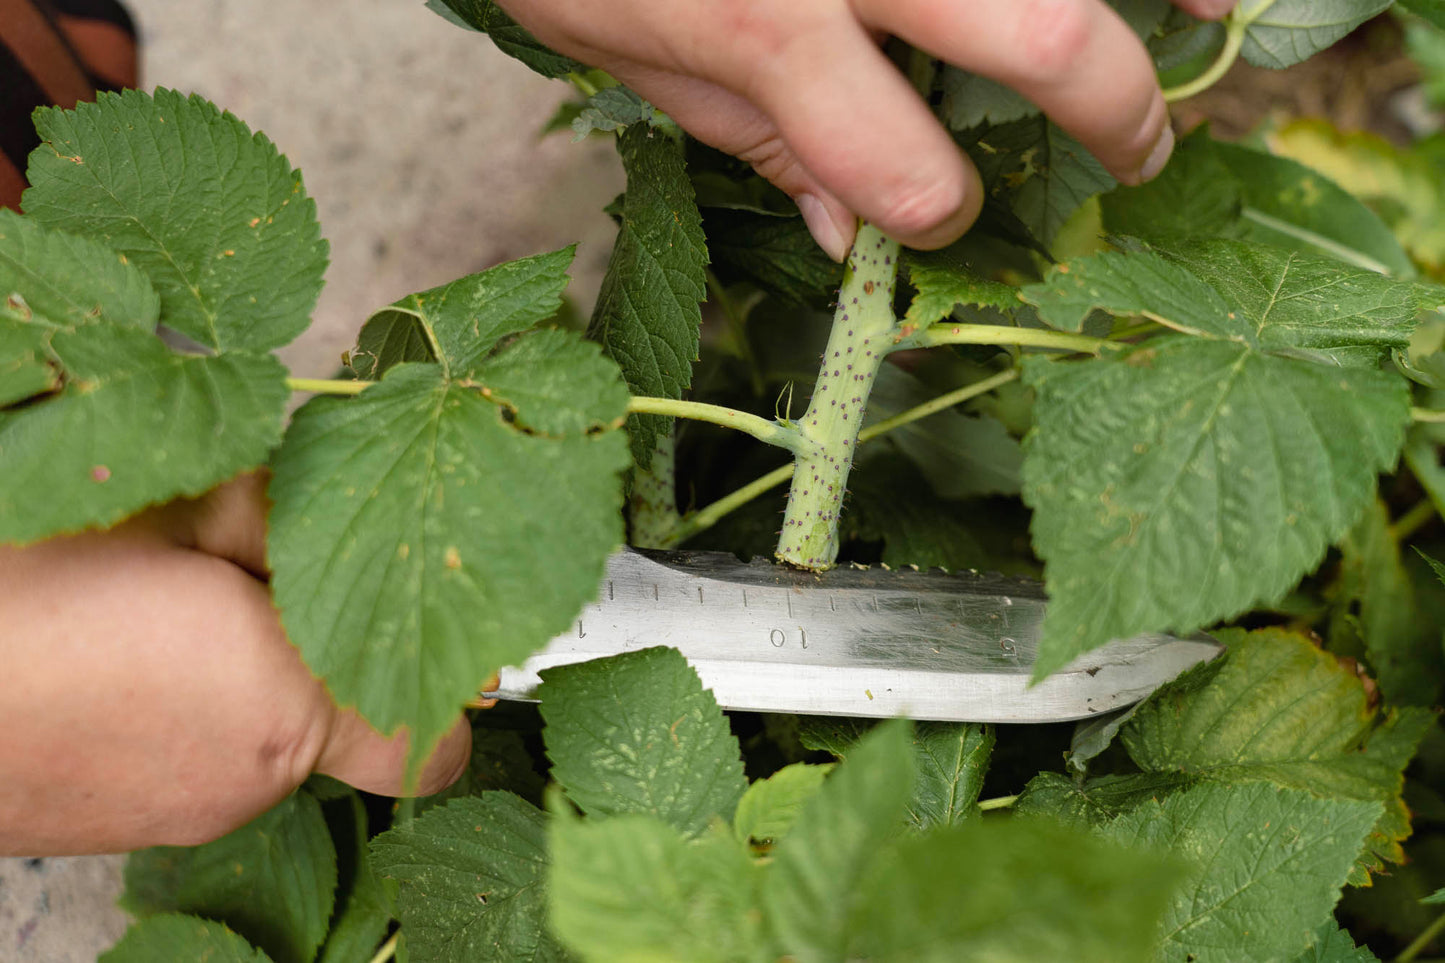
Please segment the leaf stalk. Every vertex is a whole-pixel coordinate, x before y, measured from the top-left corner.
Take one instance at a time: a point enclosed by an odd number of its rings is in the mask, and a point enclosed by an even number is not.
[[[903,338],[896,348],[928,348],[951,344],[1005,345],[1050,348],[1098,355],[1108,348],[1119,348],[1124,346],[1105,339],[1047,329],[981,324],[945,323],[934,325]]]
[[[1173,103],[1197,95],[1217,83],[1229,70],[1238,58],[1249,27],[1272,6],[1275,0],[1262,0],[1246,11],[1243,3],[1237,4],[1224,21],[1226,33],[1225,42],[1216,60],[1199,76],[1190,81],[1163,91],[1163,97],[1167,103]]]
[[[663,398],[633,396],[629,401],[627,410],[631,414],[649,414],[687,418],[711,423],[745,432],[763,442],[780,447],[795,453],[806,454],[814,448],[813,443],[792,425],[766,419],[743,411],[712,404]]]
[[[295,378],[287,377],[286,382],[288,389],[294,392],[304,392],[339,395],[356,395],[377,382],[361,380]]]

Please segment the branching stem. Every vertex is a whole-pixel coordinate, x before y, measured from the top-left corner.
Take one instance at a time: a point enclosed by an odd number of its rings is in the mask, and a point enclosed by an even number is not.
[[[289,390],[297,392],[305,392],[341,395],[356,395],[376,383],[371,381],[357,380],[328,379],[287,378],[286,383]]]
[[[897,348],[927,348],[951,344],[1011,345],[1061,349],[1069,351],[1099,354],[1106,349],[1116,349],[1124,346],[1105,339],[1055,330],[982,324],[944,323],[934,325],[901,339]]]
[[[628,404],[628,413],[649,414],[688,418],[712,423],[744,432],[762,441],[796,453],[808,453],[815,447],[799,430],[791,425],[769,420],[749,413],[721,406],[697,402],[648,397],[632,397]]]
[[[798,455],[776,555],[779,561],[806,570],[821,571],[833,566],[838,550],[838,525],[857,438],[879,367],[899,340],[893,305],[900,246],[868,222],[862,222],[848,256],[833,322],[809,408],[798,423],[798,431],[815,447]]]
[[[1163,91],[1165,102],[1172,103],[1197,95],[1215,84],[1227,73],[1239,56],[1249,27],[1272,6],[1275,0],[1258,0],[1249,10],[1244,9],[1245,2],[1238,4],[1224,20],[1226,35],[1224,45],[1215,61],[1199,76],[1183,84]]]
[[[790,479],[795,467],[789,464],[776,469],[741,487],[683,519],[679,526],[667,535],[658,547],[671,548],[711,527],[731,512]],[[859,433],[858,444],[862,444],[897,428],[987,393],[1019,377],[1019,369],[1011,368],[997,374],[943,395],[866,428]]]

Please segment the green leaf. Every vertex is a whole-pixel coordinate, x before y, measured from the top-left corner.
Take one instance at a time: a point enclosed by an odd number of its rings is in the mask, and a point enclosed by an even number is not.
[[[945,66],[942,71],[941,80],[943,94],[942,115],[949,127],[954,130],[965,130],[985,123],[1000,124],[1019,120],[1037,115],[1040,110],[1018,92],[996,81],[953,66]]]
[[[162,914],[132,924],[118,943],[99,957],[98,963],[154,963],[161,960],[193,960],[208,963],[270,963],[270,958],[220,923],[179,914]]]
[[[288,635],[341,704],[354,706],[382,732],[409,727],[417,761],[453,723],[461,706],[498,666],[518,663],[564,628],[596,591],[607,555],[622,540],[620,474],[627,465],[625,440],[614,427],[625,412],[626,395],[613,367],[594,348],[565,332],[546,330],[524,335],[473,367],[463,381],[449,379],[439,365],[402,364],[354,399],[317,398],[298,411],[274,462],[268,547],[274,593]]]
[[[1195,783],[1195,777],[1175,773],[1133,773],[1125,775],[1107,775],[1079,781],[1059,773],[1043,772],[1031,779],[1015,804],[1014,811],[1022,815],[1047,816],[1079,829],[1101,825],[1116,817],[1134,809],[1146,801],[1157,800]]]
[[[880,561],[892,567],[941,568],[952,572],[989,566],[992,560],[970,528],[976,503],[945,500],[935,495],[917,468],[881,444],[856,462],[850,478],[848,510],[841,523],[844,539],[883,543]],[[900,497],[900,492],[909,492],[908,497]]]
[[[841,282],[842,266],[830,259],[815,242],[801,217],[784,217],[747,211],[713,208],[706,211],[706,226],[710,253],[720,277],[746,279],[791,305],[821,308],[835,296]]]
[[[1018,442],[997,419],[986,415],[968,415],[950,408],[887,433],[882,444],[895,448],[917,466],[935,492],[944,498],[957,499],[990,494],[1016,494],[1019,490],[1023,454]],[[865,426],[897,415],[934,398],[940,393],[898,366],[884,365],[877,376],[865,416]]]
[[[27,310],[58,325],[73,327],[98,321],[153,332],[159,316],[159,299],[144,273],[115,251],[92,240],[43,228],[37,221],[0,208],[0,300],[18,294]]]
[[[1420,900],[1421,903],[1425,904],[1434,905],[1445,904],[1445,888],[1441,888]]]
[[[1310,255],[1335,258],[1362,269],[1407,278],[1415,276],[1415,267],[1390,228],[1370,209],[1323,174],[1294,160],[1211,139],[1203,127],[1183,140],[1162,175],[1146,185],[1119,188],[1101,198],[1105,225],[1112,233],[1156,240],[1184,237],[1214,236],[1248,240]]]
[[[1294,65],[1331,46],[1365,21],[1389,8],[1394,0],[1274,0],[1248,27],[1241,53],[1246,61],[1256,66],[1280,69]]]
[[[1047,246],[1073,212],[1089,198],[1115,186],[1116,181],[1086,149],[1060,128],[1041,116],[991,127],[980,134],[975,142],[965,145],[983,175],[991,196],[1004,202],[1035,237]]]
[[[1180,249],[1168,258],[1152,252],[1100,254],[1056,269],[1045,282],[1023,291],[1053,325],[1078,326],[1094,306],[1119,315],[1145,314],[1195,336],[1163,336],[1100,361],[1056,364],[1041,357],[1025,358],[1025,382],[1036,390],[1036,431],[1025,446],[1024,498],[1033,508],[1034,547],[1045,560],[1050,599],[1036,671],[1041,676],[1111,639],[1162,630],[1186,633],[1283,596],[1356,521],[1375,493],[1376,474],[1395,465],[1409,414],[1406,380],[1375,367],[1384,350],[1405,343],[1416,308],[1410,284],[1263,247],[1217,240]]]
[[[918,766],[918,777],[909,806],[909,822],[919,830],[956,824],[977,815],[976,804],[995,742],[994,730],[990,726],[973,723],[919,723],[914,726],[913,750]]]
[[[800,963],[845,959],[850,934],[850,921],[865,903],[863,884],[879,848],[896,836],[906,816],[915,781],[915,766],[908,746],[909,725],[899,720],[878,725],[852,747],[846,760],[807,803],[792,831],[773,849],[773,861],[763,883],[763,913],[776,943]]]
[[[554,667],[543,672],[542,713],[547,725],[544,734],[554,779],[562,785],[569,799],[593,816],[635,812],[654,816],[685,834],[698,834],[715,816],[729,821],[746,787],[738,744],[710,691],[703,689],[695,672],[675,649],[656,647],[584,663]]]
[[[769,959],[754,905],[759,872],[742,845],[720,826],[691,841],[666,822],[651,816],[631,813],[600,820],[583,820],[566,816],[554,819],[548,836],[552,854],[550,920],[560,939],[590,963],[726,963]]]
[[[1444,564],[1421,551],[1417,547],[1416,551],[1428,564],[1437,577],[1443,583],[1445,583],[1445,564]]]
[[[1338,652],[1337,636],[1360,634],[1368,659],[1386,701],[1392,705],[1435,705],[1442,681],[1441,632],[1419,609],[1413,584],[1403,564],[1400,545],[1391,530],[1388,508],[1378,498],[1340,544],[1339,594],[1334,600],[1337,612],[1329,636]]]
[[[146,271],[159,294],[163,324],[212,349],[268,350],[289,343],[308,325],[327,262],[327,247],[298,173],[266,138],[201,98],[158,87],[153,97],[135,90],[104,94],[69,111],[46,107],[36,112],[36,127],[44,143],[30,155],[28,174],[32,186],[22,198],[27,216],[43,224],[100,240]]]
[[[1307,254],[1333,257],[1368,270],[1410,279],[1418,272],[1395,236],[1379,216],[1323,174],[1296,161],[1233,144],[1213,142],[1213,150],[1234,177],[1241,191],[1241,238],[1271,244]]]
[[[862,883],[857,912],[848,925],[854,934],[847,958],[916,963],[1028,963],[1045,960],[1109,963],[1150,960],[1157,928],[1182,873],[1178,864],[1052,825],[1047,821],[1014,819],[954,827],[903,840],[884,851]]]
[[[657,112],[653,106],[629,88],[621,86],[605,88],[588,97],[579,114],[570,124],[574,141],[580,141],[595,131],[610,132],[635,124],[658,126],[660,117],[663,123],[668,119]]]
[[[803,806],[823,785],[824,779],[833,768],[832,764],[821,765],[797,763],[782,768],[767,778],[753,782],[739,800],[733,820],[734,833],[740,841],[756,840],[765,841],[782,839],[797,822]]]
[[[585,65],[550,50],[516,22],[493,0],[427,0],[427,7],[451,22],[487,34],[502,52],[519,60],[535,71],[550,78],[564,77],[569,73],[586,71]]]
[[[240,351],[208,356],[175,354],[152,334],[128,326],[95,322],[76,327],[52,327],[39,317],[18,326],[61,379],[59,392],[28,406],[0,413],[0,542],[24,542],[94,526],[109,526],[147,506],[182,496],[196,496],[243,470],[262,464],[280,439],[286,403],[285,369],[273,358]],[[17,334],[17,324],[0,316],[0,346],[8,347]]]
[[[1302,791],[1254,783],[1236,786],[1206,784],[1140,806],[1111,822],[1102,833],[1108,839],[1186,856],[1194,863],[1183,888],[1174,893],[1158,935],[1162,944],[1156,960],[1213,963],[1286,958],[1306,949],[1320,920],[1330,912],[1368,830],[1380,815],[1379,803],[1321,799]]]
[[[1340,928],[1332,916],[1314,932],[1312,946],[1302,954],[1292,960],[1291,963],[1379,963],[1378,958],[1366,948],[1357,948],[1349,933]]]
[[[472,723],[472,753],[468,768],[455,783],[438,793],[417,799],[415,809],[416,815],[458,797],[475,795],[494,790],[507,790],[535,805],[541,804],[545,781],[534,765],[532,754],[520,733],[512,730],[487,728],[485,714],[480,714]]]
[[[268,953],[278,963],[309,963],[327,932],[337,878],[336,853],[318,802],[309,793],[298,791],[247,825],[211,843],[196,847],[159,847],[137,851],[127,860],[122,906],[138,917],[165,913],[192,913],[223,923]]]
[[[317,958],[318,963],[349,963],[370,958],[386,933],[391,921],[390,899],[373,870],[368,844],[369,837],[366,807],[358,793],[348,788],[344,794],[323,804],[337,849],[339,870],[335,909],[325,941]]]
[[[698,355],[701,316],[699,302],[705,298],[707,251],[691,184],[687,177],[681,143],[638,124],[621,133],[617,146],[628,178],[620,227],[587,334],[602,345],[605,353],[618,362],[632,394],[677,398],[691,382],[691,365]],[[658,436],[670,423],[664,417],[635,417],[630,431],[633,456],[639,466],[646,470]]]
[[[419,361],[437,361],[449,375],[469,375],[501,338],[524,331],[556,315],[569,279],[566,272],[575,255],[575,245],[554,252],[511,261],[423,292],[412,294],[373,314],[362,328],[356,349],[351,353],[351,365],[361,378],[376,379],[396,364]]]
[[[995,743],[995,733],[991,726],[973,723],[920,722],[913,725],[910,747],[915,776],[914,789],[907,806],[907,822],[918,830],[961,822],[976,813],[975,806]],[[829,752],[841,759],[849,759],[873,727],[869,721],[858,719],[811,717],[802,720],[800,738],[804,746],[813,750]]]
[[[936,252],[907,252],[908,278],[916,291],[902,324],[923,327],[950,317],[957,306],[995,307],[1006,311],[1020,306],[1017,289],[1011,285],[985,279],[974,272],[972,268],[955,250],[947,248]]]
[[[436,961],[514,960],[532,963],[562,963],[568,957],[546,929],[546,816],[539,810],[507,792],[494,792],[456,799],[417,818],[408,826],[390,830],[374,838],[370,846],[377,874],[399,881],[395,906],[410,948],[421,959]]]
[[[1402,800],[1403,770],[1432,721],[1429,711],[1414,709],[1379,711],[1351,666],[1312,645],[1307,638],[1276,629],[1220,635],[1230,647],[1226,658],[1186,674],[1157,691],[1137,711],[1120,735],[1132,759],[1145,771],[1185,773],[1213,781],[1236,783],[1261,780],[1335,799],[1377,802],[1385,806],[1351,882],[1368,882],[1368,873],[1405,859],[1399,843],[1410,833],[1409,815]]]

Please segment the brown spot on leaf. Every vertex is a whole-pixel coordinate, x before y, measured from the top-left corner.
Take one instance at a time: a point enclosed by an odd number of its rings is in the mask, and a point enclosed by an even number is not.
[[[444,564],[449,569],[460,569],[462,562],[459,552],[455,546],[449,546],[445,549],[444,556]]]

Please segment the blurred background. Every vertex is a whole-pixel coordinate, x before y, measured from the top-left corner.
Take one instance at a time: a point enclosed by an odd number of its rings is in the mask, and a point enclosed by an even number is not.
[[[141,32],[142,87],[164,86],[203,95],[266,134],[302,172],[331,248],[331,264],[312,328],[281,354],[296,376],[331,377],[368,313],[405,295],[513,258],[579,243],[570,296],[584,316],[590,311],[611,247],[615,226],[600,209],[624,187],[611,138],[572,143],[570,132],[541,137],[540,130],[571,88],[543,78],[498,52],[484,36],[459,29],[412,0],[124,0]],[[69,859],[0,860],[0,962],[88,963],[123,934],[127,918],[114,904],[121,890],[122,856]]]

